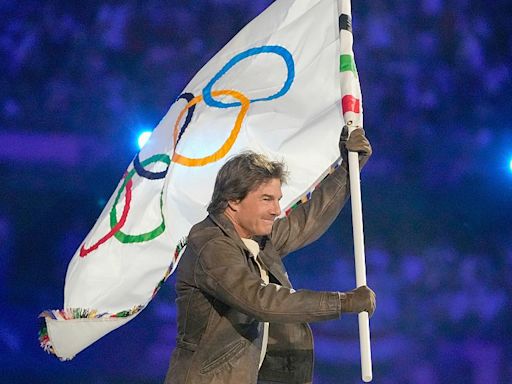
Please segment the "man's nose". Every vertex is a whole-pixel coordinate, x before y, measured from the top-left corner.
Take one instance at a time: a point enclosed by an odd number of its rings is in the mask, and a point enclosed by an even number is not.
[[[279,216],[281,212],[280,204],[279,201],[276,201],[272,206],[272,215]]]

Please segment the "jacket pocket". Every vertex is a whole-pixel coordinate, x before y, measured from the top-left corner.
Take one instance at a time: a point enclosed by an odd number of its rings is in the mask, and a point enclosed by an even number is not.
[[[205,361],[201,366],[200,373],[205,374],[210,372],[221,366],[226,363],[235,359],[241,355],[243,350],[246,346],[248,341],[244,339],[235,342],[229,345],[223,350],[217,354],[213,357]]]

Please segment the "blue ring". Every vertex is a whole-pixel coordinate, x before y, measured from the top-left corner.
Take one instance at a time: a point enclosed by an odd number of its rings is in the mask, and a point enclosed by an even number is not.
[[[224,65],[224,66],[209,82],[203,89],[202,93],[204,101],[208,106],[220,108],[228,108],[241,106],[241,102],[225,103],[214,100],[211,94],[213,85],[233,67],[237,63],[249,57],[263,53],[273,53],[281,56],[284,60],[288,71],[286,80],[282,88],[275,94],[267,97],[250,100],[250,102],[266,101],[278,98],[287,93],[293,82],[295,75],[294,62],[291,53],[283,47],[279,46],[262,46],[249,49],[236,55]]]

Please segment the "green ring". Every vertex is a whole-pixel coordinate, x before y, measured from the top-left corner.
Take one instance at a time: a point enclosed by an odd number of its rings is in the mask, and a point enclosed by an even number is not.
[[[163,193],[164,189],[163,186],[160,195],[160,208],[162,220],[160,225],[154,229],[146,233],[135,235],[126,234],[120,230],[114,234],[116,239],[123,243],[138,243],[152,240],[162,234],[166,229],[163,211]],[[126,185],[136,173],[135,169],[132,169],[126,176],[123,183],[119,189],[111,211],[110,212],[110,225],[112,229],[118,224],[116,207],[120,199],[122,193],[125,189]],[[150,164],[158,162],[163,162],[169,166],[171,161],[169,156],[165,154],[156,154],[140,163],[144,167]]]

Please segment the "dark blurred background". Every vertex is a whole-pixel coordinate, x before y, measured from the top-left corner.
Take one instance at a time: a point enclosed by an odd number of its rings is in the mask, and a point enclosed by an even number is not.
[[[366,131],[375,151],[362,176],[368,282],[378,294],[378,309],[371,321],[374,383],[512,383],[512,330],[511,295],[512,283],[512,125],[511,121],[512,3],[508,0],[353,0],[356,58],[364,95]],[[137,134],[156,125],[193,75],[239,30],[269,4],[271,0],[94,1],[0,0],[0,375],[2,383],[162,383],[176,333],[173,276],[146,310],[129,324],[98,342],[65,364],[38,348],[38,312],[62,307],[64,275],[69,260],[93,224],[137,149]],[[349,206],[324,237],[286,260],[295,288],[348,290],[355,286]],[[316,348],[315,383],[360,383],[357,317],[346,315],[343,319],[314,325]]]

